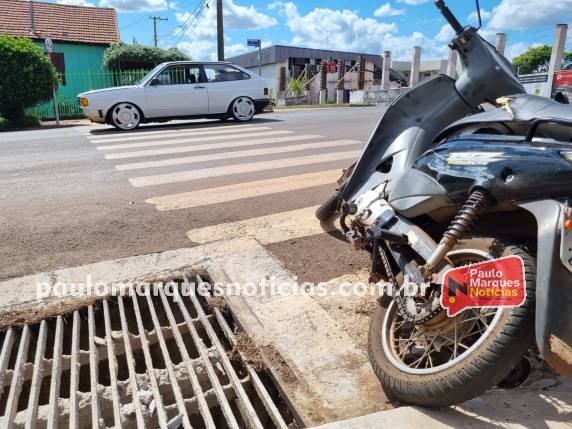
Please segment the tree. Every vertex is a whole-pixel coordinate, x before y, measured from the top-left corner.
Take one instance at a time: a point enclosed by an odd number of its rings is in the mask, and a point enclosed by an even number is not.
[[[156,47],[151,47],[140,45],[130,45],[120,42],[112,45],[105,50],[103,62],[104,66],[112,70],[146,69],[151,68],[163,62],[185,60],[190,60],[191,58],[176,48],[171,48],[167,50]]]
[[[45,101],[49,101],[53,96],[52,89],[58,85],[55,69],[47,56],[43,54],[42,49],[35,45],[30,39],[7,36],[0,36],[0,116],[10,120],[16,120],[24,117],[24,109]]]
[[[516,71],[520,74],[527,74],[547,71],[550,60],[552,48],[553,47],[546,45],[531,48],[521,55],[518,56],[513,59],[513,65]],[[568,62],[572,61],[572,52],[565,52],[563,58],[563,65]]]

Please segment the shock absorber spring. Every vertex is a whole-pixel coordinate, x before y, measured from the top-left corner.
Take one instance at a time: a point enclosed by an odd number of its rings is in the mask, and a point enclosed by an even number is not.
[[[425,265],[419,268],[422,274],[427,280],[433,273],[435,269],[452,249],[472,227],[480,215],[487,207],[491,205],[493,200],[487,192],[480,190],[474,190],[471,194],[447,230],[444,234],[442,239],[435,251],[427,261]]]
[[[469,231],[476,221],[483,210],[487,208],[492,202],[491,197],[486,192],[479,190],[475,190],[470,196],[453,221],[448,229],[443,235],[450,240],[454,241],[453,246],[457,244],[465,233]]]

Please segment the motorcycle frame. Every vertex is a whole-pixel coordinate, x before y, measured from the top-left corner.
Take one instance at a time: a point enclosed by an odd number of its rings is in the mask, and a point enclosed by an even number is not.
[[[387,182],[388,193],[396,179],[423,154],[433,146],[440,131],[469,114],[478,112],[482,103],[489,102],[493,104],[501,97],[525,93],[509,62],[481,37],[473,26],[457,30],[451,45],[459,53],[464,70],[457,82],[442,74],[420,83],[395,100],[380,120],[360,158],[340,186],[339,195],[345,203],[349,203],[365,192]],[[556,200],[548,199],[539,201],[523,202],[517,205],[535,215],[538,226],[538,267],[536,283],[536,310],[535,331],[538,348],[549,363],[562,374],[570,375],[572,371],[572,315],[569,310],[572,306],[572,271],[564,265],[571,262],[562,260],[560,253],[563,249],[565,203]],[[410,246],[426,260],[437,249],[437,243],[419,227],[396,213],[396,221],[387,229],[393,233],[407,235]],[[410,267],[397,251],[392,250],[392,254],[402,271],[419,279],[418,269]],[[436,272],[440,280],[444,272],[450,268],[445,259]]]

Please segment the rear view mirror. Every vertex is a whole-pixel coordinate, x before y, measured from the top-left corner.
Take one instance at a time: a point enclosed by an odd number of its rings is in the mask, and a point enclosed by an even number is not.
[[[156,77],[152,79],[151,80],[149,83],[150,86],[153,86],[160,85],[160,82],[158,78]]]

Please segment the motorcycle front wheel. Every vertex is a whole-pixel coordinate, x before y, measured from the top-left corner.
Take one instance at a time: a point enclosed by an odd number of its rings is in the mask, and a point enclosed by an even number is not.
[[[401,318],[396,302],[392,301],[386,309],[379,305],[374,314],[370,328],[368,342],[370,362],[385,392],[390,400],[430,407],[444,407],[469,400],[498,384],[518,363],[529,347],[533,334],[535,282],[536,278],[535,260],[521,245],[503,245],[495,257],[517,255],[524,260],[527,295],[525,303],[518,308],[486,308],[468,309],[453,317],[448,317],[444,311],[423,325],[415,325]],[[448,256],[458,266],[481,262],[492,257],[490,253],[474,249],[460,249]]]

